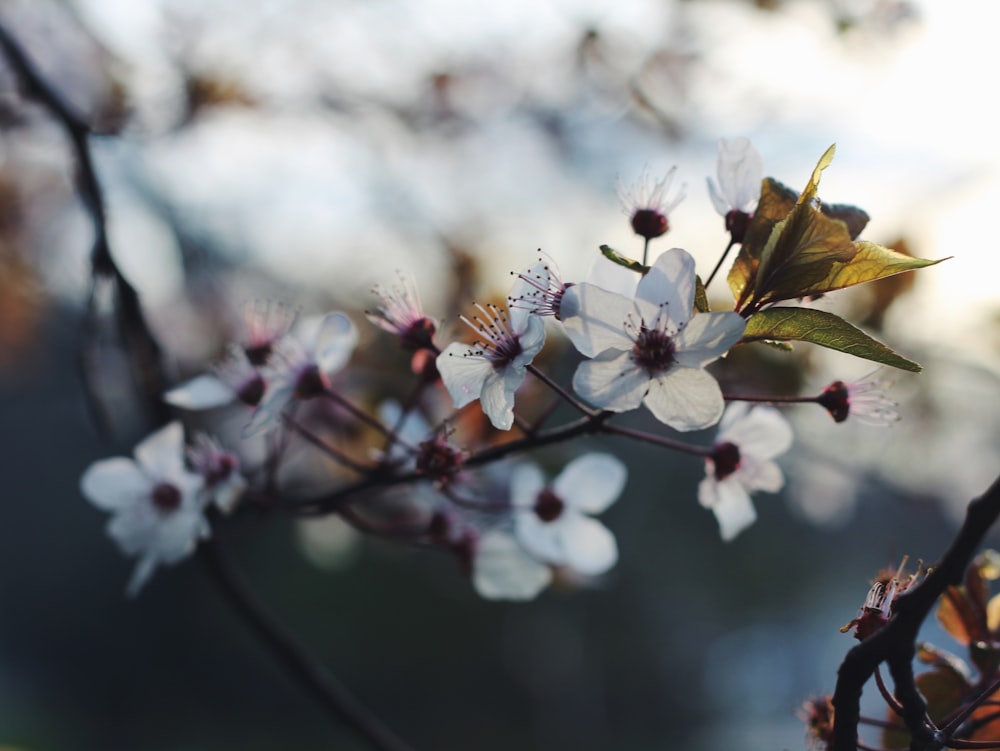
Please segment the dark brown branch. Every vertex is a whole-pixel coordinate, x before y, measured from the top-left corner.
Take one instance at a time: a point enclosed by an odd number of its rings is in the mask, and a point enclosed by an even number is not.
[[[101,282],[110,281],[114,292],[114,310],[116,334],[121,347],[128,355],[133,379],[144,400],[146,408],[157,424],[168,420],[167,409],[161,398],[166,382],[162,371],[160,348],[145,319],[137,292],[123,275],[113,258],[108,238],[104,197],[94,164],[89,141],[92,131],[86,121],[74,111],[44,78],[12,35],[0,23],[0,47],[10,63],[25,95],[41,104],[64,129],[75,157],[75,187],[93,228],[94,239],[91,251],[92,283],[84,325],[84,346],[81,359],[90,405],[101,427],[109,433],[111,420],[101,403],[93,382],[99,368],[100,322],[99,302]]]
[[[911,749],[942,749],[946,744],[926,721],[926,707],[914,683],[912,665],[917,635],[922,624],[948,586],[959,584],[988,529],[1000,515],[1000,477],[981,497],[970,502],[964,523],[941,561],[921,583],[899,596],[894,605],[894,617],[881,629],[849,651],[840,667],[833,702],[835,709],[832,751],[855,751],[858,747],[859,706],[862,689],[881,662],[888,662],[895,683],[895,694],[903,708],[904,720],[913,738]]]
[[[218,541],[213,539],[199,547],[199,554],[222,593],[240,617],[278,660],[286,671],[331,714],[348,726],[374,749],[381,751],[412,751],[411,747],[392,732],[343,685],[314,661],[287,631],[265,611],[238,577],[220,549]]]

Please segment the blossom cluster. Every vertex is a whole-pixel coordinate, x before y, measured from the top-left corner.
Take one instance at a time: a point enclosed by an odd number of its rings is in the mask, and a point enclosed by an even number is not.
[[[715,372],[731,348],[752,341],[747,321],[762,310],[769,290],[754,290],[753,304],[726,311],[710,311],[693,256],[683,248],[667,249],[646,265],[649,241],[665,234],[685,191],[669,195],[676,168],[659,182],[621,191],[633,230],[646,241],[642,263],[608,252],[587,280],[564,280],[554,260],[545,255],[516,274],[505,305],[481,304],[459,319],[474,333],[474,341],[438,345],[439,321],[425,313],[413,282],[401,273],[396,284],[376,287],[377,305],[365,315],[410,354],[417,388],[404,404],[390,399],[373,409],[336,376],[353,358],[360,336],[351,315],[337,310],[319,318],[298,320],[290,306],[256,302],[246,309],[245,330],[208,373],[185,381],[164,393],[164,400],[183,415],[238,403],[244,412],[243,440],[265,444],[266,458],[249,493],[236,456],[201,434],[186,448],[180,420],[140,442],[134,457],[95,462],[80,480],[84,496],[113,515],[108,530],[124,552],[139,558],[128,592],[137,593],[157,567],[188,557],[219,517],[212,510],[232,511],[242,493],[245,503],[304,517],[335,513],[363,532],[445,549],[458,557],[480,595],[494,599],[530,599],[556,579],[579,582],[606,575],[618,560],[616,536],[597,518],[622,495],[627,485],[627,466],[611,452],[592,451],[569,459],[560,470],[549,472],[523,455],[585,434],[634,439],[695,456],[704,464],[705,476],[697,490],[698,502],[715,515],[722,539],[733,540],[757,519],[751,493],[780,491],[784,475],[775,460],[792,447],[792,429],[777,407],[782,402],[811,402],[824,407],[838,422],[856,414],[887,423],[896,413],[872,380],[849,384],[837,380],[817,396],[776,399],[725,396]],[[709,195],[730,234],[730,245],[744,243],[762,188],[762,159],[747,139],[720,142],[717,182],[709,179]],[[286,443],[295,437],[311,445],[357,479],[345,483],[342,471],[319,498],[298,499],[283,490],[279,473]],[[577,415],[577,419],[550,428],[551,408],[531,417],[519,400],[529,376]],[[551,334],[561,336],[576,352],[570,384],[563,384],[534,364]],[[330,405],[355,426],[345,444],[324,423],[332,412],[308,407]],[[617,422],[618,415],[644,409],[661,427],[643,432]],[[688,442],[686,437],[717,426],[715,441]],[[465,423],[478,412],[491,426],[471,431]]]

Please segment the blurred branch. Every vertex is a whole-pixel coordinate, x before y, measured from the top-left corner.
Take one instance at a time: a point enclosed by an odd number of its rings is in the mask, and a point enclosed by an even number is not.
[[[0,47],[12,66],[25,96],[41,104],[65,130],[76,159],[75,187],[93,227],[94,240],[91,252],[92,281],[84,327],[84,342],[81,355],[83,374],[91,407],[104,432],[110,432],[110,414],[101,402],[95,382],[100,367],[98,345],[101,324],[98,308],[98,290],[101,280],[111,280],[114,293],[113,310],[115,328],[120,346],[127,354],[133,379],[148,411],[158,425],[169,417],[160,396],[165,385],[160,359],[160,348],[145,319],[137,292],[120,271],[112,256],[108,236],[103,192],[96,173],[89,141],[92,130],[86,121],[74,111],[43,77],[16,40],[0,22]]]
[[[346,724],[373,748],[379,751],[412,751],[411,747],[384,726],[378,718],[352,695],[347,688],[316,663],[286,630],[265,611],[238,577],[220,549],[217,539],[212,539],[199,546],[199,554],[219,588],[237,613],[278,660],[289,674],[328,711]]]
[[[849,651],[839,669],[833,701],[835,709],[832,751],[855,751],[858,747],[858,725],[862,688],[882,662],[887,662],[894,681],[895,695],[902,707],[903,719],[912,736],[911,749],[926,751],[947,748],[950,740],[935,728],[926,715],[926,705],[915,684],[912,666],[919,629],[939,598],[950,585],[958,585],[987,531],[1000,515],[1000,476],[983,495],[969,503],[964,523],[944,556],[923,582],[899,596],[894,604],[894,616],[887,624]]]

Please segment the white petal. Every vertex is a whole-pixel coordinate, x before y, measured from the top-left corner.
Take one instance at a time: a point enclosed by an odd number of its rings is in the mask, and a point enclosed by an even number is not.
[[[212,488],[212,500],[217,507],[224,513],[229,513],[234,509],[236,504],[248,486],[246,479],[241,475],[237,473],[224,482]]]
[[[124,508],[109,520],[106,529],[107,533],[126,555],[137,555],[152,550],[155,546],[155,538],[160,520],[160,515],[147,496],[140,502]]]
[[[349,359],[356,345],[358,336],[356,327],[351,319],[343,313],[336,312],[328,314],[322,319],[315,340],[315,362],[322,374],[328,376],[342,369]]]
[[[491,367],[483,383],[480,398],[483,411],[489,418],[493,426],[501,430],[509,430],[513,424],[514,393],[524,380],[524,370],[513,365],[498,371]]]
[[[234,390],[214,375],[204,374],[180,384],[167,392],[163,395],[164,401],[176,407],[189,410],[202,410],[216,408],[232,402],[236,397]]]
[[[165,479],[186,473],[184,466],[184,432],[182,424],[178,421],[174,421],[150,435],[136,446],[134,453],[140,465],[153,477],[159,479]]]
[[[545,488],[545,477],[541,470],[531,462],[521,462],[514,466],[510,474],[510,496],[512,506],[523,509],[530,509],[534,508],[538,495]]]
[[[751,409],[744,407],[733,413],[740,416],[719,433],[719,441],[734,443],[739,449],[741,454],[767,460],[775,458],[788,450],[794,441],[791,426],[777,408],[766,406],[756,406]],[[733,410],[738,405],[734,404],[726,411]]]
[[[181,509],[163,516],[157,528],[152,548],[163,563],[173,564],[191,555],[194,551],[198,540],[209,537],[209,527],[200,510],[190,509]]]
[[[632,342],[625,330],[625,320],[634,313],[634,300],[590,284],[584,283],[569,287],[564,294],[560,310],[560,316],[567,334],[577,350],[587,357],[592,357],[610,348],[625,350],[631,349]]]
[[[586,278],[586,282],[608,291],[622,295],[629,299],[634,299],[638,283],[642,276],[638,273],[611,261],[602,254],[598,254]]]
[[[759,152],[746,137],[741,137],[728,141],[721,139],[718,145],[718,166],[717,170],[721,191],[732,208],[747,212],[753,209],[759,198],[763,176],[763,161]]]
[[[749,491],[779,492],[784,485],[784,478],[779,466],[774,461],[761,461],[751,456],[743,459],[738,469],[734,474],[734,478],[743,483]]]
[[[281,379],[274,379],[270,380],[260,403],[255,410],[250,421],[244,428],[242,434],[245,439],[261,434],[278,426],[282,411],[294,397],[295,385],[292,379],[286,377]]]
[[[579,365],[573,379],[573,387],[577,394],[586,401],[601,408],[617,412],[627,411],[638,407],[649,388],[650,378],[646,371],[636,366],[631,358],[631,353],[613,350],[608,351],[591,360],[585,361]]]
[[[683,249],[674,248],[660,255],[655,261],[649,271],[639,283],[636,294],[637,298],[645,300],[657,306],[666,303],[671,320],[678,325],[688,321],[692,313],[694,303],[695,283],[695,262],[692,256]]]
[[[564,508],[561,515],[553,521],[544,521],[532,510],[518,510],[514,515],[514,524],[515,536],[524,549],[536,558],[555,565],[565,564],[566,553],[563,536],[567,518],[580,515],[570,509]]]
[[[578,511],[593,514],[601,513],[619,497],[627,479],[627,471],[625,465],[614,455],[603,453],[588,453],[574,459],[566,466],[553,483],[553,491],[567,504]]]
[[[484,357],[476,354],[478,350],[466,344],[452,343],[436,359],[437,368],[456,409],[463,407],[480,397],[485,380],[494,370],[492,363]]]
[[[714,208],[721,216],[726,217],[732,207],[728,199],[723,195],[711,177],[706,178],[709,192]]]
[[[478,541],[473,569],[473,582],[478,594],[488,599],[528,600],[533,598],[550,583],[552,576],[550,568],[530,557],[510,535],[500,532],[489,532]]]
[[[134,570],[126,589],[127,596],[131,597],[135,597],[148,581],[154,572],[157,565],[157,558],[153,555],[148,555],[142,557],[138,562]]]
[[[686,367],[701,368],[718,358],[736,344],[744,334],[745,320],[738,314],[731,312],[711,312],[694,315],[675,337],[676,355],[676,362]]]
[[[604,573],[614,566],[618,558],[618,551],[614,536],[602,523],[590,517],[575,514],[567,517],[562,535],[565,548],[565,564],[579,573],[590,576],[596,576]]]
[[[711,478],[704,479],[701,484],[710,483],[714,488],[714,501],[710,507],[715,515],[720,528],[720,535],[724,541],[730,541],[746,528],[753,524],[757,517],[755,509],[748,493],[740,483],[731,476],[720,483]],[[704,493],[699,487],[699,499],[703,501],[703,495],[708,497],[709,491]]]
[[[527,366],[543,347],[546,334],[543,319],[536,315],[530,313],[519,329],[513,329],[519,335],[519,341],[522,351],[515,359],[515,363],[521,367]]]
[[[676,366],[652,380],[644,404],[658,419],[676,430],[687,431],[710,427],[719,421],[725,406],[720,388],[716,380],[704,370]]]
[[[103,510],[114,511],[127,507],[148,495],[152,490],[153,482],[132,459],[117,457],[93,463],[83,474],[80,481],[80,492],[92,503]]]
[[[743,419],[752,406],[749,402],[735,401],[729,403],[726,407],[725,411],[719,423],[717,442],[724,442],[730,440],[728,436],[733,427]]]

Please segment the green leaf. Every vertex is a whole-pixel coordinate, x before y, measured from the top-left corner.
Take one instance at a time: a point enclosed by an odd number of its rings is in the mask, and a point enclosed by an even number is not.
[[[797,194],[773,178],[765,178],[762,182],[760,198],[749,225],[739,252],[728,274],[727,281],[736,301],[741,304],[753,293],[753,281],[756,276],[760,255],[770,236],[773,228],[778,222],[786,218],[796,203]]]
[[[799,203],[787,218],[776,224],[762,252],[754,284],[754,299],[757,305],[805,296],[831,274],[835,265],[845,266],[850,263],[858,252],[844,223],[827,217],[807,203]]]
[[[918,373],[922,366],[901,356],[888,347],[836,315],[825,311],[791,307],[772,308],[756,313],[748,319],[742,343],[766,340],[789,341],[805,341],[886,365]]]
[[[650,268],[644,265],[640,262],[622,255],[607,245],[601,245],[600,248],[602,254],[611,261],[619,265],[644,275]]]
[[[820,294],[895,275],[901,273],[934,265],[948,259],[929,260],[912,257],[871,242],[862,241],[854,243],[856,250],[854,257],[847,263],[833,263],[828,274],[822,279],[807,287],[799,296]]]
[[[696,274],[695,279],[695,285],[694,306],[696,311],[700,313],[710,312],[710,307],[705,286],[700,276]]]

